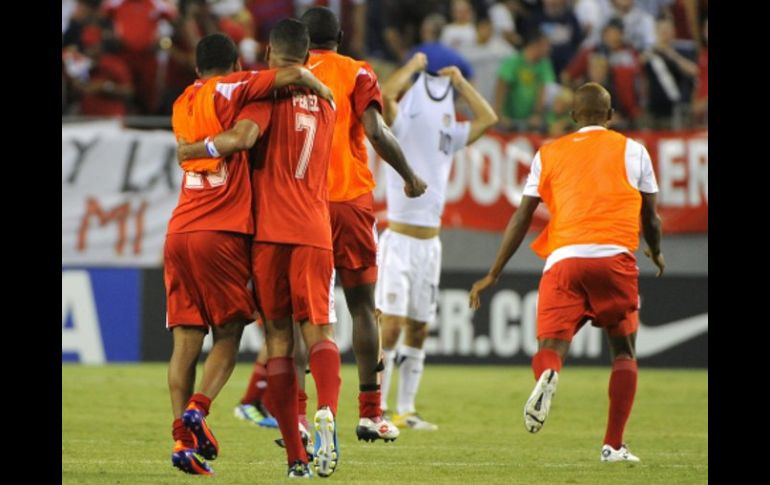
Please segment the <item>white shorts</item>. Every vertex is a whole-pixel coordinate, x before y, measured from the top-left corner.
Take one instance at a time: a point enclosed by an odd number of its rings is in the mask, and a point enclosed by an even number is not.
[[[384,314],[405,317],[421,322],[431,323],[436,315],[438,291],[441,268],[442,246],[438,236],[430,239],[419,239],[391,231],[387,228],[382,234],[379,241],[377,259],[379,274],[376,285],[375,298],[376,307]]]

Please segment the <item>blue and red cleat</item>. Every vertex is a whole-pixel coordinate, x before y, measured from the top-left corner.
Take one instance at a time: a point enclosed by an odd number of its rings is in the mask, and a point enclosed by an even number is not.
[[[194,435],[197,445],[197,452],[204,458],[208,460],[212,460],[216,459],[219,451],[219,446],[217,441],[207,424],[203,413],[194,405],[190,405],[184,413],[182,419],[185,427]]]
[[[213,475],[214,471],[206,462],[204,458],[197,453],[194,449],[185,447],[181,441],[177,441],[171,456],[173,466],[186,473],[196,475]]]

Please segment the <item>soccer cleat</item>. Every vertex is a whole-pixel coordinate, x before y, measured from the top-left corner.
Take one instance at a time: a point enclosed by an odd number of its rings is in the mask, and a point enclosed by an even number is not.
[[[327,407],[317,410],[314,418],[315,434],[315,442],[313,464],[314,469],[318,475],[325,478],[331,476],[336,469],[339,458],[339,449],[338,445],[336,425],[333,414]]]
[[[434,431],[438,430],[438,426],[425,420],[417,413],[407,413],[399,415],[395,415],[392,422],[399,428],[408,428],[418,430]]]
[[[525,405],[524,412],[524,420],[526,429],[531,433],[536,433],[542,428],[548,415],[550,407],[551,401],[555,393],[558,380],[558,372],[552,369],[547,369],[542,373]]]
[[[239,419],[250,422],[262,427],[272,428],[276,428],[278,427],[276,419],[268,413],[263,413],[258,406],[250,404],[239,404],[234,411],[234,416]]]
[[[299,423],[299,429],[302,441],[303,446],[308,456],[308,460],[312,460],[314,451],[314,444],[309,433],[306,428],[302,423]],[[279,438],[274,441],[280,448],[285,448],[285,443],[283,438]]]
[[[622,444],[618,450],[614,449],[611,445],[606,444],[602,447],[601,454],[601,462],[618,462],[622,461],[635,462],[640,462],[640,459],[636,456],[630,453],[626,445]]]
[[[382,439],[386,442],[394,441],[399,436],[400,432],[398,428],[391,422],[379,416],[374,418],[360,418],[359,423],[356,429],[356,433],[359,441],[362,440],[369,442],[373,442],[378,439]]]
[[[190,406],[184,413],[182,417],[183,422],[186,428],[192,432],[195,437],[197,444],[197,449],[198,453],[208,460],[212,460],[216,459],[219,451],[219,445],[213,434],[207,424],[202,412],[194,406]]]
[[[214,471],[206,462],[204,458],[197,453],[191,448],[186,448],[181,441],[177,441],[171,456],[173,466],[186,473],[196,475],[213,475]]]
[[[288,469],[288,478],[311,478],[312,474],[309,468],[308,464],[300,461],[295,461]]]

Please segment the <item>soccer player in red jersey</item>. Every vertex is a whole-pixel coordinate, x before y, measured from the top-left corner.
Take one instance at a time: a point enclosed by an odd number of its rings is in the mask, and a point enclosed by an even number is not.
[[[221,390],[233,370],[243,327],[255,318],[255,303],[247,285],[251,275],[249,265],[251,237],[254,232],[250,173],[246,152],[235,151],[232,156],[222,159],[212,150],[206,157],[183,164],[185,172],[178,204],[171,217],[164,249],[164,274],[167,302],[167,326],[172,332],[174,344],[168,372],[168,382],[174,418],[173,435],[175,443],[172,459],[173,466],[192,474],[211,474],[212,470],[205,460],[213,460],[218,455],[218,444],[205,421],[211,402]],[[304,68],[296,67],[239,73],[238,51],[230,38],[221,34],[213,34],[201,40],[196,49],[196,65],[200,78],[175,101],[172,123],[175,134],[180,140],[198,140],[232,126],[255,140],[259,132],[249,127],[266,125],[268,114],[242,109],[249,101],[267,97],[275,90],[291,84],[310,86],[327,97],[330,91]],[[206,360],[198,394],[193,394],[196,366],[204,338],[210,327],[213,333],[214,344]]]
[[[333,291],[334,283],[334,265],[328,197],[327,176],[335,117],[334,107],[307,89],[285,88],[275,92],[272,102],[256,102],[258,112],[269,114],[270,122],[262,142],[257,145],[253,154],[253,185],[255,233],[252,249],[252,271],[259,305],[265,321],[268,358],[266,369],[270,395],[269,406],[277,420],[286,447],[290,477],[309,476],[306,452],[303,448],[298,428],[298,384],[292,355],[294,344],[294,321],[299,323],[303,339],[308,349],[310,369],[316,384],[318,404],[314,420],[316,431],[314,466],[318,474],[327,477],[336,470],[339,454],[335,421],[340,385],[340,354],[332,335],[331,323],[335,322]],[[287,19],[278,23],[271,32],[267,58],[271,67],[302,65],[306,61],[309,39],[306,27],[296,20]],[[212,141],[219,153],[229,154],[237,144],[237,137],[231,129],[215,137]],[[199,143],[180,148],[185,158],[205,155],[206,143]]]

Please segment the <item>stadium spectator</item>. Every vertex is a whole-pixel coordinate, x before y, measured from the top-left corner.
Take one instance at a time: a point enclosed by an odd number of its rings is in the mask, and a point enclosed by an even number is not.
[[[674,45],[674,26],[671,18],[664,16],[657,21],[657,40],[654,46],[641,56],[648,82],[648,104],[647,108],[651,118],[653,128],[660,129],[670,129],[678,126],[681,122],[681,108],[689,102],[694,81],[698,74],[698,65],[677,51]]]
[[[89,25],[82,30],[81,40],[85,53],[91,60],[91,68],[87,81],[76,81],[74,85],[75,90],[82,95],[80,106],[80,114],[87,116],[125,116],[128,111],[127,103],[134,94],[134,89],[129,69],[121,57],[116,55],[114,42],[102,40],[102,31],[97,25]]]
[[[449,47],[458,51],[465,47],[476,45],[477,35],[476,27],[474,23],[475,14],[469,0],[452,0],[451,5],[451,12],[452,22],[444,26],[441,33],[440,42]]]
[[[636,6],[642,10],[649,14],[654,18],[658,18],[662,14],[668,11],[675,0],[636,0]]]
[[[542,129],[545,106],[544,90],[547,84],[554,83],[556,79],[551,62],[548,57],[550,48],[548,39],[541,33],[536,33],[529,38],[522,52],[515,53],[500,65],[495,95],[495,110],[501,117],[500,128],[506,130],[514,128],[521,129],[531,128],[537,130]]]
[[[492,24],[494,34],[503,38],[513,46],[518,47],[522,46],[523,42],[522,36],[518,33],[516,21],[522,8],[519,0],[497,0],[494,4],[490,5],[487,12],[489,18]]]
[[[201,38],[218,31],[217,18],[212,12],[205,0],[189,0],[180,6],[181,8],[178,16],[173,23],[174,30],[166,49],[168,56],[165,72],[165,81],[162,92],[159,112],[166,114],[171,113],[173,103],[180,94],[196,80],[195,65],[195,47]]]
[[[487,275],[475,283],[470,291],[469,306],[475,310],[480,306],[480,293],[497,283],[503,268],[519,247],[532,222],[533,213],[542,200],[552,215],[548,225],[532,244],[532,249],[546,261],[539,289],[537,307],[537,328],[538,350],[532,358],[532,368],[537,382],[524,407],[525,428],[532,433],[539,432],[548,417],[562,366],[574,336],[590,318],[592,325],[604,329],[608,337],[612,367],[609,385],[609,416],[600,456],[602,462],[640,462],[639,458],[630,453],[623,440],[626,423],[630,415],[637,387],[636,336],[638,328],[638,269],[633,253],[639,245],[640,222],[647,248],[645,252],[657,267],[659,277],[665,268],[661,247],[661,221],[656,209],[657,184],[649,153],[642,145],[606,128],[612,114],[610,94],[598,84],[589,83],[577,89],[573,111],[579,130],[542,146],[533,159],[521,202],[508,224],[494,262]]]
[[[623,21],[624,27],[624,36],[626,43],[638,51],[641,52],[649,48],[655,43],[656,35],[655,21],[653,16],[634,5],[634,0],[611,0],[612,4],[612,8],[609,15],[604,18],[608,18],[618,17]]]
[[[582,30],[574,14],[568,5],[567,0],[543,0],[543,10],[532,18],[532,27],[542,32],[548,39],[551,47],[550,54],[551,62],[557,77],[575,55],[582,40]]]
[[[574,94],[572,90],[566,87],[562,87],[554,100],[551,108],[546,115],[547,133],[549,137],[559,137],[573,130],[575,125],[571,115]]]
[[[602,23],[604,17],[602,7],[599,0],[576,0],[574,7],[574,12],[583,32],[583,41],[582,45],[585,47],[590,47],[596,44],[598,36],[596,34],[600,31]]]
[[[640,94],[639,90],[641,67],[638,53],[632,48],[624,43],[623,24],[620,19],[611,19],[602,30],[602,42],[594,48],[582,49],[576,57],[562,74],[561,78],[563,83],[573,87],[577,87],[585,82],[588,69],[588,61],[591,56],[596,53],[602,54],[608,58],[611,75],[614,107],[622,116],[631,120],[636,120],[641,114],[639,103]]]
[[[100,0],[78,0],[71,2],[70,13],[66,27],[62,34],[62,47],[69,47],[74,46],[81,52],[83,52],[82,38],[81,33],[84,27],[97,23],[102,26],[106,27],[105,23],[100,21],[98,14],[98,8]]]
[[[435,74],[442,68],[450,66],[457,66],[463,74],[463,76],[469,79],[473,77],[473,69],[468,61],[457,51],[437,41],[445,24],[445,20],[443,16],[439,14],[429,14],[423,21],[421,25],[420,32],[421,43],[411,49],[408,53],[407,58],[411,59],[416,52],[422,52],[427,55],[428,61],[427,72]]]
[[[461,74],[457,67],[449,67],[439,71],[440,77],[434,77],[421,72],[427,64],[423,54],[418,53],[383,83],[384,117],[420,174],[429,184],[430,190],[420,198],[409,198],[404,194],[401,179],[394,170],[387,169],[385,182],[388,208],[388,227],[381,236],[378,248],[378,259],[381,263],[376,288],[376,305],[380,313],[384,370],[382,374],[382,410],[388,409],[388,393],[394,368],[399,366],[398,413],[393,419],[395,426],[421,430],[437,430],[438,426],[425,420],[416,412],[415,401],[424,369],[425,353],[424,347],[429,325],[435,318],[437,309],[437,292],[441,271],[441,242],[439,235],[448,181],[454,153],[477,140],[489,128],[498,121],[492,108]],[[471,121],[458,122],[456,118],[453,91],[462,97],[470,107],[473,116]],[[403,343],[397,346],[403,328]],[[418,78],[412,83],[415,73]]]
[[[255,34],[255,38],[261,47],[261,54],[268,43],[270,31],[280,20],[295,16],[295,9],[292,1],[278,0],[246,0],[246,7],[253,19],[253,30]]]
[[[385,26],[383,36],[391,60],[400,64],[411,58],[410,47],[421,42],[425,42],[421,34],[425,18],[430,15],[436,15],[442,19],[442,28],[446,21],[446,17],[443,12],[444,1],[438,0],[423,0],[419,1],[409,0],[382,0]],[[437,42],[440,35],[440,31],[433,34],[433,42]]]
[[[693,106],[693,113],[696,123],[700,126],[707,124],[708,114],[708,18],[706,17],[703,22],[702,36],[703,42],[703,46],[701,49],[698,60],[698,73],[697,86],[694,97]]]
[[[162,20],[172,21],[177,13],[174,5],[160,0],[107,0],[103,5],[103,13],[113,21],[115,36],[120,43],[119,53],[129,67],[137,94],[136,100],[142,113],[147,114],[155,114],[160,96],[160,87],[157,82],[158,74],[158,61],[157,54],[160,38],[159,27]]]
[[[486,18],[478,20],[477,27],[477,40],[473,45],[464,47],[459,50],[460,54],[470,62],[474,72],[474,83],[477,90],[490,104],[494,105],[495,88],[497,81],[497,72],[502,61],[512,55],[516,50],[500,35],[495,34],[490,19]]]

